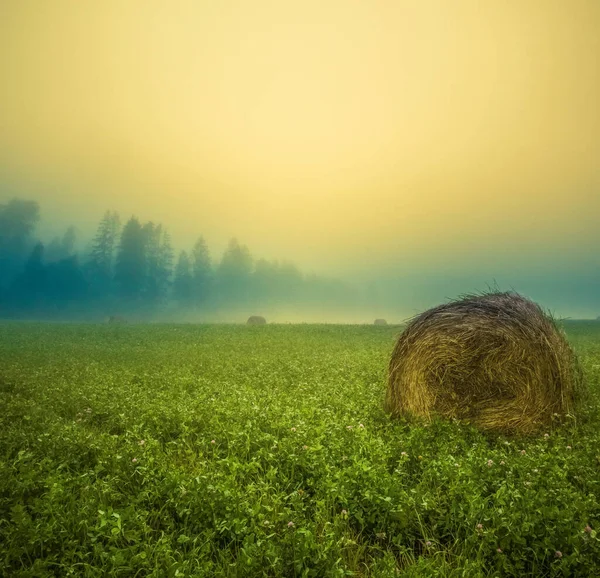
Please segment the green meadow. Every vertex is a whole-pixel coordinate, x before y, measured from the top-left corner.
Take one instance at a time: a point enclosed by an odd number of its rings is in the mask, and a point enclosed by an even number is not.
[[[290,577],[345,576],[535,577],[600,576],[600,322],[566,322],[567,336],[581,359],[591,396],[568,423],[527,439],[486,436],[466,424],[436,421],[428,425],[390,419],[383,410],[387,362],[401,327],[343,325],[97,325],[8,323],[0,324],[0,575],[19,577],[73,576]]]

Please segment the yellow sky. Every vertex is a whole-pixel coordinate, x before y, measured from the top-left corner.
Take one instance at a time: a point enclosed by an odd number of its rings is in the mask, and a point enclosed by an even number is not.
[[[359,262],[384,266],[390,261],[444,261],[452,251],[466,260],[489,253],[521,256],[528,251],[576,251],[600,226],[600,2],[593,0],[504,0],[500,2],[427,0],[157,0],[100,2],[5,0],[0,4],[0,178],[39,192],[43,210],[54,218],[96,222],[106,208],[165,223],[180,247],[203,233],[212,247],[221,247],[235,235],[259,256],[291,258],[307,269]]]

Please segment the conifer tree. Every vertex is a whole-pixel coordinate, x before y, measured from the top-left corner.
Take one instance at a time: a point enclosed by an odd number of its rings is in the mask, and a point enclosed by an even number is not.
[[[211,259],[207,245],[203,237],[199,237],[194,246],[191,253],[191,259],[192,299],[195,305],[200,307],[206,303],[211,294],[213,277]]]
[[[107,211],[104,215],[98,227],[97,232],[92,243],[92,246],[87,265],[87,269],[93,291],[99,296],[106,297],[110,292],[112,280],[115,273],[114,268],[115,256],[120,228],[120,216],[115,212]]]
[[[190,259],[186,251],[182,251],[179,255],[175,269],[173,287],[173,297],[178,304],[183,307],[190,307],[193,303],[193,282],[191,264]]]
[[[120,239],[115,268],[115,280],[121,297],[131,301],[139,301],[143,296],[146,285],[146,274],[147,270],[146,251],[148,229],[144,230],[137,217],[131,217],[124,227]]]

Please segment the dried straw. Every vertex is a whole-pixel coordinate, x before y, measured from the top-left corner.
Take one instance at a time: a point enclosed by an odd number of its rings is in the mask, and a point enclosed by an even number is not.
[[[249,325],[262,325],[266,324],[266,320],[264,317],[260,316],[252,316],[248,318],[247,323]]]
[[[582,373],[579,363],[564,334],[550,315],[545,313],[538,305],[514,292],[467,295],[455,301],[435,307],[411,319],[396,343],[390,362],[386,407],[393,415],[407,414],[431,419],[432,414],[469,421],[481,429],[528,434],[551,423],[555,414],[562,416],[572,413],[583,386]]]

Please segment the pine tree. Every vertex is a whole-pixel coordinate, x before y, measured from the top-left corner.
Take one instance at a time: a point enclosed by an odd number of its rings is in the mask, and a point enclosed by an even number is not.
[[[186,251],[182,251],[179,255],[175,270],[173,286],[173,296],[179,305],[185,307],[190,307],[193,303],[193,284],[192,271],[190,259]]]
[[[207,245],[203,237],[199,237],[194,246],[191,253],[192,299],[195,305],[199,307],[205,304],[211,294],[213,277],[211,259]]]
[[[229,244],[222,258],[217,271],[219,291],[220,296],[223,301],[240,303],[247,301],[251,290],[253,265],[253,259],[247,247],[238,243],[237,239],[232,239]]]
[[[56,237],[46,246],[45,253],[45,259],[47,263],[51,263],[63,260],[73,256],[75,251],[76,233],[75,227],[71,226],[66,231],[62,237]]]
[[[168,295],[173,265],[173,251],[170,239],[170,235],[162,228],[162,225],[153,225],[149,222],[145,227],[148,233],[146,250],[147,272],[146,270],[148,292],[147,296],[151,304],[157,305],[166,301]]]
[[[46,269],[43,261],[44,251],[44,247],[42,243],[38,242],[34,247],[30,255],[25,264],[24,270],[14,281],[12,288],[15,303],[22,308],[35,308],[43,303],[46,287]]]
[[[162,227],[151,222],[147,222],[142,228],[142,232],[144,245],[144,260],[145,266],[142,292],[145,301],[152,305],[156,304],[160,298],[159,278],[160,240],[162,232]]]
[[[39,206],[37,202],[14,199],[0,206],[0,287],[7,287],[20,272],[34,243],[32,237],[40,216]]]
[[[163,232],[159,250],[158,269],[158,282],[161,298],[164,302],[168,298],[173,274],[173,268],[174,254],[170,234],[165,230]]]
[[[137,217],[131,217],[124,227],[121,235],[115,267],[115,278],[121,297],[134,301],[139,301],[142,297],[147,286],[146,280],[147,268],[146,254],[148,227],[145,232]]]
[[[94,291],[101,296],[107,296],[110,291],[112,281],[114,274],[114,260],[120,228],[120,216],[115,212],[107,211],[99,224],[96,235],[93,240],[91,252],[88,259],[87,268],[89,278]]]
[[[59,309],[65,309],[76,301],[80,301],[85,298],[87,290],[87,284],[78,260],[77,255],[72,255],[47,265],[46,270],[46,296],[49,302]]]

